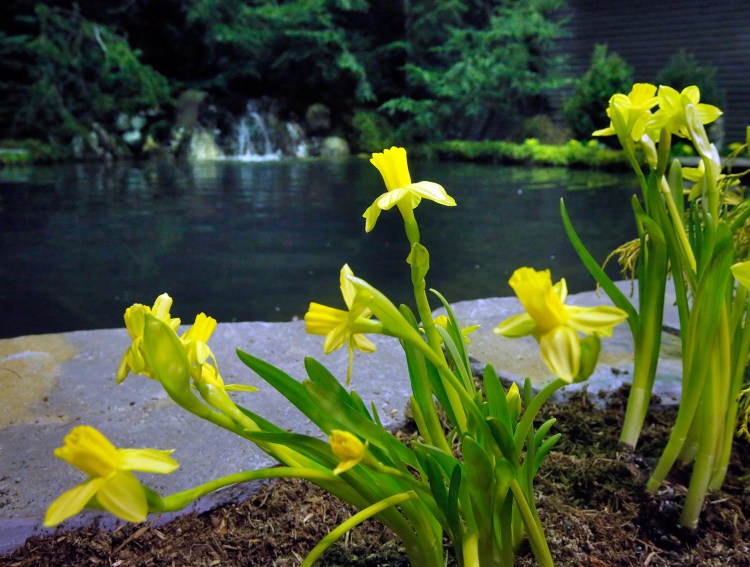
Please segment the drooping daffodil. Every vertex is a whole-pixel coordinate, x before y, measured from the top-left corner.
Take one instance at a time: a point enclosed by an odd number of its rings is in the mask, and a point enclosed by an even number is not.
[[[652,127],[658,130],[666,128],[672,133],[685,138],[691,138],[688,126],[688,119],[686,113],[686,107],[691,104],[695,106],[698,121],[703,125],[711,123],[721,116],[722,112],[718,107],[700,102],[700,89],[696,86],[688,86],[680,92],[669,86],[661,85],[658,90],[658,98],[659,108],[653,117]]]
[[[125,353],[117,373],[117,383],[122,382],[130,372],[156,379],[156,373],[149,365],[145,355],[144,342],[144,333],[146,314],[151,315],[166,323],[175,335],[181,321],[177,318],[172,318],[169,312],[173,302],[172,298],[165,292],[157,298],[152,308],[141,304],[134,304],[126,310],[124,318],[132,343]],[[194,386],[198,387],[201,382],[224,390],[257,391],[257,388],[247,385],[233,384],[225,385],[219,373],[215,357],[207,343],[217,326],[217,320],[203,313],[196,315],[194,323],[178,338],[185,351],[179,355],[187,358]]]
[[[380,172],[387,188],[387,192],[378,197],[362,216],[366,219],[366,232],[370,232],[374,228],[381,211],[390,209],[394,206],[398,206],[407,225],[413,217],[413,211],[423,198],[445,206],[456,206],[455,200],[447,194],[444,188],[439,184],[427,181],[412,183],[408,167],[406,149],[399,147],[392,147],[380,153],[373,153],[370,161]]]
[[[153,379],[153,375],[144,357],[143,342],[145,319],[146,314],[150,314],[158,319],[167,323],[172,330],[176,331],[180,324],[180,319],[171,317],[170,312],[173,300],[166,292],[157,297],[152,308],[141,304],[135,304],[125,310],[124,320],[132,342],[126,351],[119,366],[116,377],[118,383],[122,382],[130,372],[137,374],[141,374]]]
[[[328,354],[346,345],[348,349],[348,366],[346,384],[350,385],[355,348],[367,353],[376,351],[376,347],[363,333],[378,332],[378,323],[371,320],[372,312],[365,303],[357,299],[357,292],[354,286],[346,277],[354,275],[351,269],[346,263],[340,271],[340,289],[348,310],[339,309],[312,302],[304,318],[307,332],[312,334],[325,336],[324,347],[324,353]]]
[[[646,132],[652,117],[651,110],[658,102],[656,86],[646,83],[636,83],[627,95],[619,93],[612,96],[609,101],[609,105],[606,111],[611,120],[609,127],[593,132],[593,136],[600,136],[617,135],[622,139],[630,138],[634,141],[639,141]]]
[[[340,460],[339,465],[334,469],[333,474],[338,475],[349,470],[361,462],[365,456],[369,442],[364,443],[349,431],[333,430],[329,438],[332,451]]]
[[[570,383],[577,379],[581,366],[581,341],[579,333],[586,335],[594,333],[600,336],[611,336],[613,327],[626,319],[627,314],[619,308],[608,306],[587,307],[566,305],[567,287],[564,278],[553,286],[549,270],[540,271],[527,267],[516,269],[509,282],[526,312],[511,317],[502,322],[494,332],[510,338],[532,335],[539,344],[543,361],[556,376]]]
[[[178,464],[170,455],[172,451],[149,449],[117,449],[106,437],[92,426],[76,426],[64,439],[64,445],[54,450],[54,454],[87,474],[89,478],[82,484],[63,493],[48,508],[44,521],[45,527],[51,527],[78,513],[92,501],[121,519],[131,522],[143,522],[148,514],[148,504],[143,487],[131,471],[138,471],[161,474],[168,474],[178,468]]]

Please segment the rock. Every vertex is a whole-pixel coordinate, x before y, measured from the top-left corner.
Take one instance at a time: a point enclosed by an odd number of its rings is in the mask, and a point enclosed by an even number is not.
[[[317,103],[308,107],[305,114],[305,123],[308,133],[314,135],[325,135],[331,130],[331,115],[330,110],[327,106]]]
[[[216,142],[213,133],[203,128],[199,127],[194,130],[191,135],[187,150],[187,159],[191,161],[196,161],[218,159],[224,157],[224,154]]]
[[[350,149],[347,141],[340,137],[336,136],[329,136],[322,141],[320,153],[321,157],[334,158],[345,158],[350,156]]]
[[[175,107],[175,128],[178,129],[182,128],[187,130],[191,130],[199,126],[199,113],[201,105],[207,97],[207,93],[197,90],[186,90],[178,97]]]

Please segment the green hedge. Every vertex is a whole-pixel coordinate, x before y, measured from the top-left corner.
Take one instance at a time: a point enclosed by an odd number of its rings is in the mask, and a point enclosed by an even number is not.
[[[528,139],[521,144],[504,141],[448,141],[429,144],[421,149],[423,156],[444,160],[467,161],[513,165],[523,165],[581,167],[612,169],[626,169],[627,164],[621,151],[608,148],[596,140],[585,142],[570,140],[567,144],[559,145],[540,144],[536,139]]]

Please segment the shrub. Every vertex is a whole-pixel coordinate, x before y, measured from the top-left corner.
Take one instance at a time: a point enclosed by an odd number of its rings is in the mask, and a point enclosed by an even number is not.
[[[632,69],[623,58],[614,53],[609,53],[607,44],[597,44],[594,49],[590,67],[577,82],[572,97],[565,103],[563,111],[567,121],[575,136],[581,138],[590,138],[592,131],[608,127],[608,120],[605,113],[608,101],[612,93],[623,92],[628,92],[633,82],[633,73]]]

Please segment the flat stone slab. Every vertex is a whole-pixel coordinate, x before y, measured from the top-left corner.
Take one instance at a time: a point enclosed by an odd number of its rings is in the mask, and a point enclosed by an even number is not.
[[[82,474],[54,456],[52,451],[61,445],[64,436],[76,425],[92,425],[104,433],[116,446],[172,449],[181,468],[169,475],[139,475],[143,482],[163,494],[170,494],[225,475],[275,464],[268,456],[248,442],[197,418],[173,404],[157,382],[132,374],[120,385],[115,384],[115,371],[130,340],[124,329],[27,336],[0,340],[0,386],[4,392],[0,417],[0,554],[11,551],[31,535],[46,532],[41,523],[47,506],[61,493],[83,481]],[[245,383],[261,388],[257,393],[232,393],[241,404],[288,430],[322,436],[314,425],[235,357],[236,347],[266,360],[298,379],[306,377],[303,362],[307,355],[318,359],[343,381],[348,359],[343,349],[326,356],[322,354],[322,337],[307,335],[303,321],[284,323],[220,323],[210,342],[225,383]],[[455,303],[454,309],[462,325],[482,324],[471,336],[469,351],[479,369],[490,362],[502,377],[521,382],[527,375],[539,383],[553,378],[540,360],[536,343],[531,339],[508,340],[493,333],[493,328],[503,319],[522,310],[516,298],[497,298]],[[367,403],[374,402],[386,427],[402,424],[410,390],[403,353],[395,339],[372,337],[378,348],[374,354],[356,356],[352,386]],[[615,389],[632,376],[632,343],[627,325],[623,324],[604,342],[598,370],[586,384],[591,394]],[[666,402],[678,400],[680,372],[679,338],[666,333],[655,391]],[[244,486],[226,489],[199,501],[192,509],[204,510],[248,494],[254,487]],[[118,523],[111,516],[88,511],[64,523],[62,528],[73,528],[97,520],[108,526]],[[607,298],[585,293],[570,296],[569,303],[588,305],[608,303]],[[668,306],[665,325],[675,325],[676,311]],[[621,282],[622,290],[629,291],[630,282]],[[574,385],[564,389],[569,392],[582,386]],[[155,521],[163,521],[173,515],[165,515]]]

